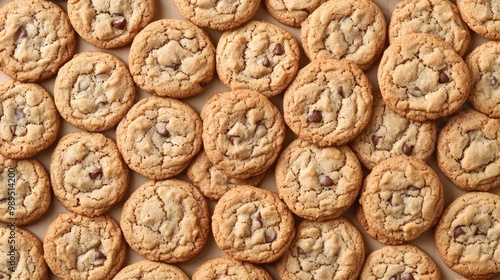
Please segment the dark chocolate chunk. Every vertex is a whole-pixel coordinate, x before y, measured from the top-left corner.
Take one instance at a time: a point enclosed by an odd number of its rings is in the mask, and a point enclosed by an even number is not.
[[[28,36],[28,33],[26,28],[24,27],[20,27],[17,32],[17,40],[19,40]]]
[[[96,260],[107,259],[107,257],[100,251],[96,248],[95,251],[95,258]]]
[[[477,229],[476,227],[475,235],[480,235],[485,236],[488,234],[484,231],[483,231],[478,227]]]
[[[412,274],[413,273],[403,273],[400,278],[402,280],[414,280],[414,278]]]
[[[262,61],[262,65],[266,67],[270,67],[271,65],[271,63],[268,57],[266,56],[265,55]]]
[[[303,254],[306,252],[300,247],[297,247],[297,254],[300,254],[298,255]]]
[[[277,234],[275,230],[272,228],[270,228],[266,230],[264,235],[266,243],[270,243],[277,239]]]
[[[319,179],[321,186],[331,186],[335,183],[334,182],[329,176],[325,175],[321,175],[320,174]]]
[[[465,234],[465,232],[461,226],[459,226],[455,228],[453,232],[454,237],[455,239],[459,237],[460,236]]]
[[[278,43],[273,51],[273,54],[277,56],[280,56],[284,54],[285,52],[285,51],[282,44]]]
[[[127,21],[122,14],[118,14],[114,15],[118,17],[118,19],[113,20],[112,23],[111,23],[114,28],[121,30],[125,29]]]
[[[157,132],[160,136],[165,137],[169,137],[170,135],[169,131],[165,128],[161,129],[158,129]]]
[[[18,107],[15,112],[17,118],[20,119],[25,118],[26,116],[24,112],[24,109],[26,108],[22,107]]]
[[[102,168],[99,167],[95,168],[90,174],[89,172],[89,176],[91,177],[91,179],[95,180],[100,176],[102,176]]]
[[[410,156],[411,155],[414,148],[414,146],[412,145],[404,144],[402,148],[403,153],[408,156]]]
[[[11,124],[10,129],[13,135],[14,133],[14,136],[17,129],[17,125],[12,125]]]
[[[378,145],[378,144],[381,138],[382,140],[383,136],[372,135],[372,139],[371,137],[373,143],[375,146]]]
[[[262,217],[259,211],[256,216],[255,214],[254,220],[258,222],[262,225]]]
[[[310,122],[318,123],[316,122],[321,122],[322,118],[322,116],[321,111],[315,110],[314,110],[312,114],[308,116],[307,121],[307,122],[312,123]]]
[[[407,190],[412,191],[419,190],[419,188],[415,187],[417,186],[411,185],[407,187]]]
[[[443,71],[440,71],[439,73],[439,77],[438,82],[442,84],[447,83],[451,80],[450,79],[448,75]]]
[[[498,85],[499,84],[497,79],[495,78],[497,77],[492,77],[489,83],[490,87],[497,87]]]

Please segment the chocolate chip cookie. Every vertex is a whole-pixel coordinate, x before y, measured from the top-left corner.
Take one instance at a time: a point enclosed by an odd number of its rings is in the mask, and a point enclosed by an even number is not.
[[[308,1],[292,0],[263,0],[264,3],[267,10],[272,17],[278,21],[286,25],[293,27],[300,27],[302,22],[318,7],[327,0],[312,0]]]
[[[157,262],[146,260],[142,260],[135,263],[129,265],[123,268],[112,280],[151,280],[160,279],[185,280],[189,280],[189,277],[179,268],[173,265],[167,264],[161,262]]]
[[[192,276],[192,280],[221,279],[236,280],[240,279],[251,280],[272,280],[271,276],[265,269],[253,264],[236,260],[228,256],[221,256],[204,261],[200,266],[198,266]]]
[[[457,0],[457,5],[464,20],[473,31],[480,35],[493,40],[500,40],[500,5],[497,1],[491,0],[480,1],[466,0]]]

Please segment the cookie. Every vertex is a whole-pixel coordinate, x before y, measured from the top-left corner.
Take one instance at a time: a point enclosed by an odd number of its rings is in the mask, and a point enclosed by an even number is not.
[[[202,192],[204,196],[212,200],[218,200],[227,191],[240,185],[248,185],[257,186],[264,178],[266,174],[265,172],[261,174],[245,179],[235,179],[227,176],[216,168],[210,161],[203,149],[192,161],[185,171],[187,176],[191,183],[197,187]]]
[[[212,231],[217,246],[228,255],[237,260],[255,263],[270,263],[280,258],[288,249],[295,235],[294,218],[292,213],[280,199],[277,194],[269,190],[249,186],[241,185],[226,192],[215,206],[212,218]]]
[[[328,147],[320,147],[303,140],[299,138],[293,141],[284,149],[280,155],[275,168],[276,185],[280,196],[294,214],[309,220],[326,220],[340,217],[354,202],[362,185],[362,170],[359,162],[355,155],[348,146]]]
[[[126,201],[122,209],[120,223],[125,239],[131,248],[144,257],[152,261],[161,261],[167,263],[175,263],[187,261],[199,253],[207,241],[210,228],[210,220],[208,206],[202,194],[191,184],[175,179],[156,181],[150,180],[139,187]]]
[[[279,94],[290,84],[295,77],[299,68],[300,48],[294,36],[286,30],[276,25],[263,21],[251,21],[241,27],[224,32],[219,39],[216,50],[216,68],[220,81],[232,90],[247,89],[257,91],[267,97],[271,97]]]
[[[239,179],[244,179],[262,174],[273,164],[281,149],[285,136],[285,124],[279,110],[263,95],[258,92],[249,90],[235,90],[237,91],[221,92],[216,94],[206,101],[202,108],[200,115],[203,120],[203,143],[206,154],[216,168],[228,176]]]
[[[329,146],[346,144],[356,137],[363,130],[370,120],[372,109],[372,86],[368,78],[355,63],[346,60],[324,59],[313,61],[299,71],[296,78],[284,93],[283,102],[284,119],[289,128],[300,138],[320,146]]]
[[[314,221],[304,220],[298,224],[296,235],[289,249],[282,258],[276,262],[276,267],[280,278],[284,280],[291,279],[357,279],[363,264],[365,256],[365,247],[361,233],[347,220],[342,218],[325,221]]]
[[[16,160],[8,159],[0,156],[0,214],[0,221],[7,223],[13,222],[18,226],[26,225],[38,220],[41,216],[47,212],[51,202],[51,188],[49,176],[43,166],[35,159]]]
[[[388,30],[389,44],[398,38],[411,33],[426,33],[435,35],[444,41],[452,45],[454,50],[461,56],[465,54],[470,44],[471,36],[468,26],[463,21],[461,17],[460,12],[456,5],[452,1],[432,0],[403,0],[396,4],[392,12]]]
[[[500,55],[500,42],[494,41],[490,41],[476,47],[465,59],[470,71],[472,79],[471,84],[471,90],[469,94],[468,103],[476,110],[492,118],[500,118],[500,62],[498,58]]]
[[[76,36],[67,14],[61,8],[51,1],[37,0],[20,0],[9,2],[0,9],[0,70],[14,79],[23,82],[39,82],[54,76],[60,67],[74,55],[76,47]]]
[[[224,279],[231,280],[238,280],[242,279],[249,280],[271,280],[273,279],[269,273],[265,269],[253,264],[236,260],[228,256],[220,256],[204,261],[201,265],[197,267],[192,277],[192,280]]]
[[[199,94],[212,79],[215,69],[215,48],[209,37],[202,29],[187,21],[175,19],[162,19],[153,22],[146,26],[134,39],[130,47],[129,58],[129,68],[135,82],[139,87],[148,93],[163,97],[184,98]]]
[[[437,249],[442,259],[446,265],[456,272],[470,279],[490,279],[500,274],[500,256],[498,253],[500,249],[499,241],[500,223],[500,196],[491,193],[483,192],[469,192],[458,197],[446,208],[436,228],[434,237]]]
[[[261,2],[260,0],[243,0],[236,2],[231,0],[209,1],[174,0],[173,2],[182,16],[188,19],[195,24],[201,27],[206,27],[221,31],[233,29],[247,22],[256,14]]]
[[[116,133],[118,147],[127,165],[136,172],[148,178],[158,180],[170,178],[182,172],[202,147],[202,122],[197,112],[186,103],[175,99],[150,96],[143,99],[135,104],[117,126]]]
[[[300,27],[302,22],[319,6],[327,0],[296,1],[274,0],[263,0],[264,3],[267,10],[272,17],[281,23],[293,27]]]
[[[179,268],[175,266],[159,262],[155,262],[147,260],[142,260],[135,263],[129,265],[123,268],[112,280],[153,280],[157,279],[174,280],[189,280],[189,277]]]
[[[346,59],[354,62],[363,70],[368,70],[378,58],[384,49],[386,38],[386,23],[383,12],[374,1],[370,0],[351,1],[337,0],[331,0],[324,3],[308,16],[301,26],[300,36],[305,54],[310,60],[339,59]]]
[[[402,156],[396,156],[382,161],[376,165],[364,180],[359,199],[360,209],[357,214],[359,222],[369,235],[380,242],[391,245],[400,244],[414,240],[437,223],[444,206],[443,195],[443,186],[436,172],[424,162],[414,157]]]
[[[483,1],[461,0],[457,0],[457,5],[463,19],[468,26],[476,33],[484,37],[495,40],[500,40],[500,18],[498,1],[490,0]]]
[[[381,161],[389,157],[402,155],[413,156],[426,161],[430,159],[435,149],[437,134],[437,129],[436,122],[431,120],[423,122],[414,121],[401,116],[395,113],[387,107],[379,94],[374,94],[373,112],[370,121],[363,131],[352,141],[350,142],[350,146],[360,161],[366,168],[370,170]]]
[[[118,1],[104,0],[96,1],[86,0],[82,1],[78,0],[70,0],[67,4],[67,8],[69,19],[75,30],[83,39],[94,46],[107,49],[120,47],[129,44],[139,31],[140,31],[154,19],[156,7],[154,0],[139,0]]]
[[[75,213],[88,216],[97,216],[104,213],[121,201],[128,189],[129,179],[129,170],[122,158],[114,141],[101,133],[73,132],[62,137],[57,144],[52,153],[50,163],[50,169],[52,189],[56,197],[65,208]]]
[[[39,85],[34,83],[24,83],[12,81],[0,82],[0,154],[7,158],[18,159],[23,159],[33,157],[50,146],[56,141],[60,128],[60,117],[57,110],[51,95],[45,89]]]
[[[367,257],[360,275],[360,279],[398,279],[405,280],[416,279],[429,280],[442,279],[440,270],[434,261],[430,257],[430,256],[417,246],[409,244],[403,244],[405,245],[386,246],[371,252]]]
[[[458,55],[450,45],[434,35],[421,33],[411,33],[396,40],[385,50],[379,66],[377,75],[382,97],[389,108],[401,116],[420,122],[437,119],[451,114],[460,108],[468,96],[471,82],[470,75],[467,65],[460,55]]]
[[[491,118],[472,109],[465,109],[452,117],[444,126],[438,135],[436,154],[437,163],[439,168],[448,179],[456,186],[465,191],[487,191],[500,186],[500,120]]]
[[[135,91],[135,85],[126,65],[118,58],[112,54],[101,52],[84,52],[76,55],[60,68],[54,83],[54,98],[55,104],[62,118],[74,126],[89,131],[104,131],[112,128],[117,125],[134,103]]]
[[[68,280],[91,279],[112,279],[117,272],[122,268],[126,257],[126,245],[123,239],[119,225],[112,217],[106,214],[92,218],[69,212],[60,214],[50,223],[45,234],[43,245],[44,257],[51,271],[60,279]]]

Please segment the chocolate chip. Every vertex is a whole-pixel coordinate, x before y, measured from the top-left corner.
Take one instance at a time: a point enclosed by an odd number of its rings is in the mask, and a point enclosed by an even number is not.
[[[417,186],[411,185],[407,187],[407,190],[411,191],[415,191],[420,189],[416,187]]]
[[[95,180],[100,176],[102,176],[102,168],[98,167],[95,169],[90,174],[89,172],[89,177],[90,175],[91,179]]]
[[[269,58],[266,56],[265,55],[262,61],[262,65],[266,67],[270,67],[271,65]]]
[[[278,43],[273,51],[273,54],[277,56],[280,56],[284,54],[285,52],[285,51],[282,44]]]
[[[259,211],[256,216],[255,214],[254,220],[258,222],[262,225],[262,217]]]
[[[0,279],[4,279],[4,276],[2,275],[0,275]]]
[[[236,135],[229,135],[228,138],[231,143],[232,144],[234,145],[235,144],[235,140],[236,140],[240,138],[240,136]]]
[[[160,136],[165,137],[169,137],[170,135],[169,131],[165,128],[161,129],[157,129],[157,132]]]
[[[413,273],[403,273],[400,278],[402,280],[414,280],[414,278],[412,274]]]
[[[119,18],[112,21],[112,23],[111,23],[114,28],[121,30],[125,29],[127,21],[122,14],[115,14],[115,16],[119,17]]]
[[[26,116],[24,112],[24,109],[26,108],[22,107],[18,107],[15,112],[17,118],[20,119],[25,118]]]
[[[337,93],[343,98],[345,97],[344,94],[343,89],[344,88],[340,87],[337,89]]]
[[[321,122],[322,118],[322,116],[321,111],[315,110],[314,110],[312,114],[308,116],[307,121],[307,122],[312,123],[310,122],[318,123],[316,122]]]
[[[395,275],[390,278],[390,280],[400,280],[400,275],[398,274],[399,275]]]
[[[451,80],[450,79],[448,75],[443,71],[440,71],[439,73],[439,77],[438,82],[442,84],[447,83]]]
[[[329,176],[325,175],[321,175],[320,174],[319,179],[321,186],[331,186],[335,183],[334,182]]]
[[[495,87],[499,85],[497,84],[499,84],[497,79],[495,78],[497,77],[492,77],[489,83],[490,87]]]
[[[478,228],[476,228],[475,235],[479,235],[486,236],[487,234],[487,233],[483,231]]]
[[[14,133],[14,136],[17,129],[17,125],[12,125],[11,124],[10,129],[13,135]]]
[[[300,254],[298,255],[303,254],[306,252],[300,247],[297,247],[297,254]]]
[[[98,260],[103,259],[107,259],[107,258],[102,252],[97,249],[95,249],[95,259]]]
[[[408,156],[410,156],[411,155],[414,148],[414,146],[412,145],[404,144],[402,148],[403,153]]]
[[[277,239],[277,234],[275,230],[272,228],[270,228],[265,231],[265,236],[264,234],[265,240],[268,243],[270,243]]]
[[[455,228],[453,232],[454,237],[455,239],[459,237],[460,236],[465,234],[465,232],[461,226],[459,226]]]
[[[378,145],[378,144],[381,138],[382,140],[383,136],[372,135],[371,140],[372,138],[372,141],[375,146]]]
[[[24,27],[20,27],[17,32],[17,40],[19,40],[28,36],[28,33],[26,28]]]

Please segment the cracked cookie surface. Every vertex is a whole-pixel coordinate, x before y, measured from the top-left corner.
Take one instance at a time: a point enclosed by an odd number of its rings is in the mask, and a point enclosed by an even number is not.
[[[205,244],[207,240],[210,228],[210,220],[208,207],[204,197],[193,185],[176,179],[170,179],[161,181],[149,181],[140,186],[129,198],[125,203],[121,215],[121,226],[125,239],[131,248],[146,258],[153,261],[161,261],[167,263],[176,263],[186,261],[198,254]]]
[[[127,266],[122,269],[112,280],[153,280],[166,279],[185,280],[189,280],[189,277],[179,268],[173,265],[157,262],[146,260],[142,260]]]
[[[43,166],[35,159],[17,160],[7,159],[1,156],[0,157],[0,222],[9,223],[14,219],[17,226],[29,224],[39,219],[42,215],[46,213],[51,203],[51,188],[49,176]]]
[[[294,218],[292,213],[280,199],[277,194],[269,190],[242,185],[227,191],[216,204],[212,218],[212,230],[217,246],[228,255],[238,260],[254,263],[270,263],[280,258],[287,250],[295,235]]]
[[[469,192],[458,197],[446,208],[436,228],[434,237],[438,251],[445,264],[458,273],[470,279],[489,279],[500,273],[500,242],[500,196],[491,193],[483,192]]]
[[[253,264],[236,260],[228,256],[222,256],[204,261],[201,265],[197,267],[192,277],[192,280],[224,279],[229,280],[239,280],[243,279],[248,280],[272,280],[271,276],[265,269]]]
[[[326,220],[336,218],[343,214],[354,202],[359,192],[362,182],[362,173],[361,166],[355,155],[348,146],[328,147],[320,147],[309,143],[299,138],[289,144],[280,155],[275,168],[275,175],[278,192],[291,211],[303,218],[311,220]]]
[[[122,267],[125,261],[126,255],[126,244],[123,238],[119,225],[112,217],[106,214],[92,218],[69,212],[59,214],[48,227],[43,242],[44,257],[49,267],[54,274],[61,279],[67,280],[92,279],[110,280]]]
[[[500,2],[493,0],[478,1],[468,0],[456,0],[457,4],[463,19],[472,30],[480,35],[490,39],[496,40],[500,40]]]
[[[300,27],[302,22],[318,7],[327,0],[312,0],[308,1],[294,0],[263,0],[268,12],[273,18],[282,23],[289,26],[296,27]]]
[[[259,92],[267,97],[271,97],[279,94],[290,84],[295,77],[299,67],[300,48],[297,42],[293,35],[284,29],[273,24],[262,21],[251,21],[243,26],[223,33],[218,42],[216,50],[216,67],[218,75],[222,82],[232,90],[245,89],[254,90]]]
[[[469,68],[472,78],[471,85],[471,90],[469,94],[468,103],[476,110],[490,117],[500,119],[500,42],[494,41],[489,41],[475,48],[466,58],[466,62]]]
[[[116,134],[118,147],[125,161],[130,168],[138,173],[151,179],[159,180],[169,178],[179,174],[186,168],[192,158],[200,151],[202,144],[202,122],[197,112],[186,103],[175,99],[150,96],[143,99],[135,104],[117,126]]]
[[[437,163],[439,168],[447,178],[451,180],[453,184],[463,190],[470,191],[487,191],[500,186],[500,120],[496,119],[490,118],[483,114],[471,109],[466,109],[455,115],[448,121],[440,132],[438,138],[436,152]]]
[[[380,55],[383,50],[386,39],[386,22],[382,12],[375,2],[370,0],[354,1],[332,0],[324,3],[308,16],[301,26],[301,35],[302,45],[307,56],[311,60],[334,58],[335,59],[346,59],[354,62],[363,70],[368,70]]]
[[[96,47],[109,49],[119,47],[126,45],[132,41],[136,34],[152,21],[155,15],[155,0],[127,0],[123,1],[99,0],[70,0],[67,5],[68,15],[72,25],[77,33],[86,41]]]
[[[359,222],[370,236],[383,243],[391,245],[404,243],[415,239],[436,224],[444,207],[443,186],[434,170],[422,161],[414,157],[402,156],[396,156],[385,160],[376,165],[364,180],[359,199],[360,209],[357,214]]]
[[[174,0],[173,2],[181,14],[195,24],[202,27],[206,27],[217,30],[229,30],[237,27],[249,21],[256,13],[262,0],[180,0]]]
[[[369,122],[372,111],[372,86],[368,78],[354,62],[332,59],[316,60],[307,65],[299,71],[296,78],[287,89],[284,94],[283,101],[284,118],[286,123],[293,132],[301,138],[305,140],[320,146],[329,146],[346,144],[357,136]]]
[[[163,19],[152,22],[135,37],[130,47],[129,58],[129,68],[135,82],[140,88],[149,93],[163,97],[182,98],[193,96],[201,92],[212,79],[215,69],[215,48],[208,35],[199,27],[187,21],[174,19]]]
[[[417,246],[409,244],[403,244],[405,245],[386,246],[371,252],[367,257],[360,275],[360,279],[400,279],[405,280],[416,279],[429,280],[442,279],[440,270],[434,261],[430,257],[430,256]]]
[[[298,224],[296,235],[289,249],[281,259],[276,264],[277,269],[281,279],[357,279],[363,265],[365,254],[365,247],[361,233],[347,220],[342,218],[322,222],[305,220]]]
[[[1,104],[0,111],[0,154],[8,158],[18,159],[29,158],[34,156],[47,148],[56,141],[60,128],[60,118],[51,95],[43,88],[37,84],[33,83],[24,83],[12,81],[7,81],[0,84],[0,100]]]
[[[84,52],[78,54],[60,68],[54,83],[54,99],[56,107],[63,118],[74,126],[90,131],[104,131],[112,128],[120,121],[134,103],[135,91],[135,85],[127,67],[121,60],[112,54],[101,52]]]
[[[262,174],[273,164],[281,149],[285,136],[285,125],[282,115],[275,105],[259,92],[248,90],[235,90],[237,91],[222,92],[216,94],[206,101],[200,113],[203,120],[203,143],[207,156],[214,166],[229,177],[243,179]]]
[[[362,164],[370,170],[379,162],[389,157],[401,155],[413,156],[426,161],[431,158],[435,149],[437,134],[437,127],[435,121],[418,122],[405,118],[395,113],[387,107],[379,94],[374,94],[373,112],[370,121],[363,131],[349,144]]]
[[[22,0],[18,1],[12,1],[0,9],[0,70],[18,81],[29,82],[39,82],[54,76],[62,65],[74,55],[76,47],[76,38],[75,33],[67,15],[62,9],[51,1],[37,0]]]
[[[385,50],[379,66],[377,75],[382,96],[385,102],[390,109],[402,116],[417,121],[422,121],[437,119],[451,114],[460,108],[467,98],[470,90],[470,74],[466,63],[453,49],[450,45],[433,35],[421,33],[411,33],[397,39]]]
[[[426,33],[435,35],[446,42],[452,45],[454,49],[459,55],[463,56],[466,52],[470,44],[471,36],[469,29],[463,21],[459,11],[456,5],[450,1],[432,0],[405,0],[400,2],[394,7],[388,29],[388,35],[390,43],[398,38],[411,33]]]
[[[129,179],[129,170],[122,158],[115,142],[101,133],[74,132],[65,135],[59,141],[53,151],[50,163],[51,185],[55,196],[65,208],[75,213],[88,216],[97,216],[104,213],[120,202],[128,189]]]

